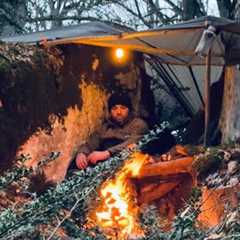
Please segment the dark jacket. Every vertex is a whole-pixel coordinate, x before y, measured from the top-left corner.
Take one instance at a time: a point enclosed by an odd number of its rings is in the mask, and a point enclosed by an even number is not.
[[[121,151],[125,148],[130,144],[135,143],[142,137],[142,135],[148,131],[148,127],[146,123],[143,119],[139,118],[129,118],[124,124],[120,125],[111,121],[106,122],[99,131],[92,134],[89,138],[86,144],[82,145],[77,152],[82,152],[88,154],[95,150],[105,150],[109,151],[111,155]]]

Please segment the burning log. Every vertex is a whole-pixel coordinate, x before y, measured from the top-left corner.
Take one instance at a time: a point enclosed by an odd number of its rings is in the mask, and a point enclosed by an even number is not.
[[[148,203],[155,200],[161,198],[169,192],[178,186],[186,177],[191,178],[189,173],[192,173],[192,167],[193,157],[186,157],[182,158],[165,162],[161,162],[144,165],[141,169],[135,180],[140,189],[138,199],[139,203]]]
[[[139,197],[138,199],[140,204],[143,203],[148,203],[152,201],[162,197],[176,187],[180,182],[180,180],[178,181],[166,183],[161,184],[157,186],[154,190],[147,191],[143,191]]]
[[[152,176],[165,176],[174,174],[185,173],[191,173],[192,169],[192,167],[193,157],[185,157],[180,159],[164,162],[154,163],[152,164],[148,164],[142,167],[138,175],[137,174],[137,178],[142,178]]]

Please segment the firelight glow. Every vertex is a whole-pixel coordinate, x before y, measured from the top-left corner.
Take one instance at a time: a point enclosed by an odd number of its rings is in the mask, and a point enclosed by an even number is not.
[[[118,59],[122,59],[124,57],[125,53],[123,49],[121,48],[117,48],[115,51],[116,58]]]
[[[144,234],[139,224],[138,217],[139,209],[136,200],[136,195],[135,188],[130,179],[132,177],[138,175],[139,172],[142,166],[148,161],[149,157],[148,155],[140,153],[134,153],[131,157],[125,164],[121,170],[117,173],[114,179],[106,181],[101,187],[100,194],[101,202],[95,210],[95,221],[103,230],[111,228],[118,232],[117,235],[119,240],[126,239],[131,235],[143,236]]]

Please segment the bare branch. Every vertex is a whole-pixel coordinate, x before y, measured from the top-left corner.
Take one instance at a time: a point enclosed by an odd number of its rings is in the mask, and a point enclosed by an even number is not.
[[[137,12],[139,19],[141,19],[144,24],[149,27],[152,28],[150,24],[148,24],[150,23],[146,21],[144,17],[143,17],[139,7],[139,4],[137,0],[134,0],[137,11]]]
[[[140,16],[130,8],[125,5],[127,4],[125,4],[120,1],[113,1],[114,3],[120,6],[126,10],[126,11],[130,13],[134,16],[138,18],[140,19],[138,20],[141,20],[144,24],[145,25],[149,28],[151,28],[151,25],[147,22],[145,20],[142,16]]]
[[[99,21],[99,19],[94,17],[88,16],[90,17],[73,16],[60,16],[62,15],[55,16],[49,15],[51,16],[47,16],[32,18],[28,18],[27,20],[29,23],[41,21],[62,21],[69,20],[86,21]]]
[[[162,23],[166,24],[164,23],[169,23],[170,18],[165,15],[160,11],[162,10],[158,8],[152,0],[149,0],[149,5],[150,3],[151,7],[154,11],[154,12],[159,18],[162,22]]]
[[[56,227],[49,237],[48,236],[47,240],[51,240],[53,238],[57,231],[60,227],[64,221],[71,217],[73,211],[74,211],[78,204],[82,199],[78,198],[77,199],[77,200],[74,204],[72,208],[70,210],[61,221],[59,221],[58,225]]]
[[[176,5],[170,0],[163,0],[170,5],[173,9],[174,11],[180,15],[184,14],[183,13],[183,10]]]

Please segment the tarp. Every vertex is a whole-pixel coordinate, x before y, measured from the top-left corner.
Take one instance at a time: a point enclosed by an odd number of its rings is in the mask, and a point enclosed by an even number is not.
[[[83,44],[107,47],[122,47],[126,49],[137,51],[157,56],[165,69],[165,76],[160,78],[165,81],[166,74],[171,78],[180,95],[186,98],[186,102],[181,104],[188,106],[190,112],[195,113],[203,103],[204,94],[203,93],[203,84],[205,76],[205,58],[197,55],[195,51],[204,32],[209,26],[213,26],[216,30],[216,37],[212,44],[212,55],[211,64],[216,66],[211,68],[211,77],[212,83],[216,81],[220,78],[223,64],[240,64],[240,24],[227,19],[208,16],[181,23],[164,26],[157,29],[142,31],[137,32],[119,25],[112,25],[100,22],[93,22],[52,30],[33,33],[11,37],[1,38],[2,41],[13,43],[23,43],[34,44],[43,42],[48,45],[75,44]]]
[[[10,42],[15,43],[19,42],[26,43],[33,43],[40,42],[44,40],[50,41],[63,39],[68,40],[78,37],[84,38],[95,37],[105,37],[111,35],[117,35],[125,31],[128,31],[128,29],[118,25],[115,27],[112,26],[102,22],[90,22],[86,23],[83,23],[78,25],[61,27],[62,28],[52,29],[47,31],[43,31],[35,32],[27,34],[23,34],[9,37],[2,37],[1,40],[5,42]]]
[[[181,65],[201,65],[205,64],[205,59],[196,54],[195,50],[200,40],[204,30],[210,25],[216,27],[217,36],[212,45],[212,64],[216,65],[231,64],[235,64],[240,63],[240,24],[223,18],[218,18],[209,16],[185,22],[161,27],[157,29],[135,32],[119,26],[111,26],[104,23],[94,22],[53,30],[34,33],[1,39],[6,42],[15,42],[33,43],[40,42],[44,40],[50,45],[67,44],[71,43],[84,44],[107,47],[122,47],[131,50],[138,51],[158,56],[162,62],[167,63]]]

